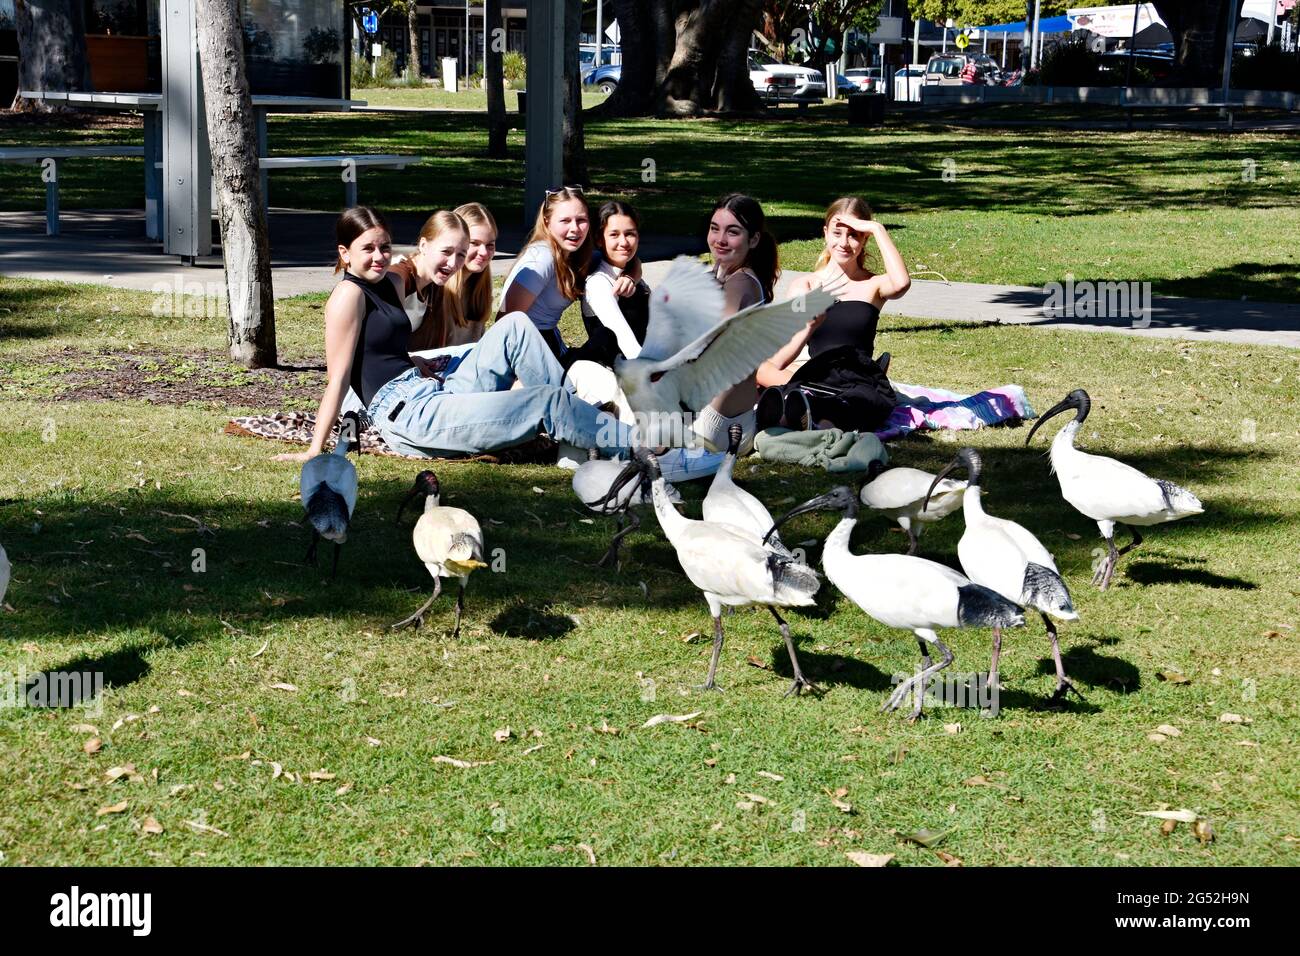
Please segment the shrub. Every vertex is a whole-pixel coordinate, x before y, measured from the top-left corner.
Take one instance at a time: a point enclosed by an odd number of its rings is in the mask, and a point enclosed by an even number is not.
[[[526,83],[526,59],[522,54],[516,51],[508,51],[503,56],[503,74],[505,79],[510,80],[512,84]]]
[[[1251,55],[1246,55],[1241,49],[1235,52],[1231,75],[1232,86],[1237,89],[1248,89],[1294,91],[1300,92],[1300,55],[1283,51],[1279,45],[1266,46],[1260,41]]]
[[[360,89],[389,86],[393,86],[396,78],[395,67],[395,58],[392,52],[387,51],[375,60],[375,73],[373,79],[371,75],[371,63],[362,57],[354,56],[352,63],[352,87]]]
[[[1113,80],[1099,70],[1100,57],[1089,48],[1083,34],[1081,34],[1052,46],[1043,56],[1040,69],[1040,81],[1043,85],[1058,86],[1093,86],[1110,84]]]

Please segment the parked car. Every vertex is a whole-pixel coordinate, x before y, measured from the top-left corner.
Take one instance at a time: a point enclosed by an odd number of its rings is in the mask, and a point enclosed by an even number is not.
[[[894,100],[904,102],[921,102],[921,88],[923,84],[925,73],[924,67],[914,64],[897,70],[894,74],[893,80],[894,86]]]
[[[1158,81],[1166,79],[1174,69],[1174,58],[1161,52],[1146,50],[1134,50],[1132,54],[1133,68],[1141,70],[1150,75],[1152,79]],[[1099,55],[1099,70],[1109,74],[1117,74],[1121,78],[1126,77],[1129,66],[1130,53],[1126,51],[1117,51]]]
[[[986,54],[949,53],[932,55],[926,65],[924,79],[925,85],[960,85],[964,83],[987,83],[990,77],[998,72],[996,61]]]
[[[841,95],[850,95],[855,93],[862,92],[860,87],[843,74],[836,73],[836,83],[837,93]]]
[[[853,83],[858,91],[869,93],[882,92],[881,67],[865,67],[863,68],[853,68],[846,71],[845,75],[848,80]]]
[[[806,67],[781,63],[767,53],[751,48],[748,57],[749,75],[756,92],[770,102],[791,102],[819,100],[826,96],[826,85],[824,77],[819,71]]]
[[[600,91],[609,94],[614,92],[621,79],[621,65],[615,64],[602,66],[588,72],[584,77],[583,81],[584,85],[597,87]]]

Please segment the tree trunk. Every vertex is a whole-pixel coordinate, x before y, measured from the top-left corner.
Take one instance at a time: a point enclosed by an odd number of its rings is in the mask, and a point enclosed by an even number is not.
[[[581,97],[581,77],[579,51],[579,36],[581,29],[582,0],[564,0],[564,85],[563,152],[564,184],[590,185],[586,160]]]
[[[416,0],[408,0],[407,7],[407,18],[409,51],[407,63],[409,75],[416,76],[421,75],[421,70],[419,56],[418,13]]]
[[[239,0],[195,0],[199,51],[214,182],[217,194],[221,241],[225,270],[229,322],[228,339],[231,358],[250,368],[276,366],[277,360],[269,238],[261,191],[253,111],[244,63]]]
[[[501,0],[486,0],[485,7],[487,34],[485,50],[484,79],[488,113],[488,158],[506,159],[508,129],[503,78],[503,57],[506,39],[501,17]]]
[[[1242,0],[1155,0],[1154,5],[1171,33],[1175,50],[1174,72],[1169,81],[1174,85],[1203,86],[1214,85],[1221,82],[1224,51],[1227,35],[1225,2],[1233,3],[1239,12]]]
[[[18,89],[58,91],[90,91],[91,85],[85,35],[84,5],[79,0],[15,0],[15,17],[19,53],[18,72]],[[42,100],[27,100],[16,95],[11,108],[17,111],[36,112],[56,111]]]
[[[747,54],[752,31],[760,25],[762,0],[615,0],[611,0],[622,36],[636,39],[623,45],[622,76],[618,88],[598,111],[604,115],[688,115],[756,109],[761,105],[748,77]]]

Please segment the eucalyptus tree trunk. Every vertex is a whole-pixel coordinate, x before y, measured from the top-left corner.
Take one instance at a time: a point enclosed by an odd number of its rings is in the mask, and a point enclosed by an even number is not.
[[[565,184],[589,185],[581,100],[581,75],[579,51],[579,36],[581,28],[582,0],[565,0],[564,15],[564,68],[563,163]]]
[[[418,13],[416,0],[408,0],[407,7],[407,20],[409,53],[407,63],[408,75],[421,76],[419,53],[418,22]]]
[[[91,86],[85,35],[84,5],[80,0],[15,0],[14,9],[19,53],[18,72],[18,90],[89,91]],[[17,111],[34,112],[51,112],[57,110],[42,100],[28,100],[16,95],[11,108]]]
[[[485,7],[487,33],[485,39],[484,81],[488,114],[488,158],[506,159],[508,126],[503,77],[503,58],[506,38],[501,16],[501,0],[486,0]]]
[[[261,191],[253,108],[245,69],[239,0],[195,0],[198,43],[214,183],[217,192],[221,242],[225,271],[229,325],[228,340],[231,358],[250,368],[276,366],[277,356],[268,230]]]

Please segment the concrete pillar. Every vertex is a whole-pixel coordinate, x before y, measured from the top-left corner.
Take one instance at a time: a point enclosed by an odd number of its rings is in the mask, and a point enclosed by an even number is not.
[[[161,22],[163,177],[163,251],[189,259],[211,254],[211,162],[198,57],[197,27],[193,0],[163,0]]]
[[[527,37],[526,126],[524,220],[526,226],[531,226],[547,189],[564,185],[561,181],[563,170],[562,151],[564,0],[535,0],[528,8]]]

